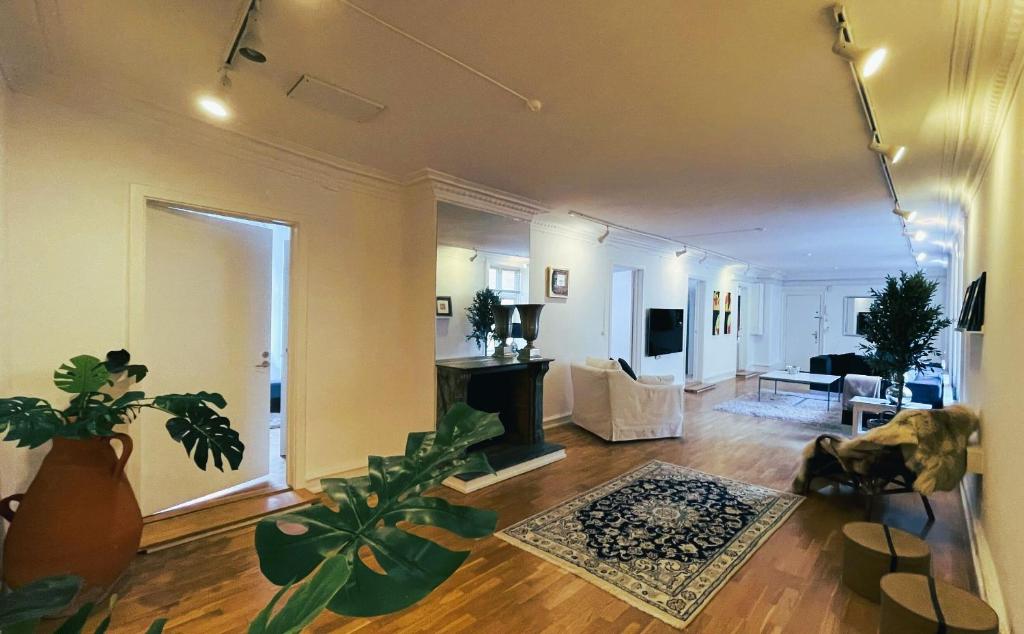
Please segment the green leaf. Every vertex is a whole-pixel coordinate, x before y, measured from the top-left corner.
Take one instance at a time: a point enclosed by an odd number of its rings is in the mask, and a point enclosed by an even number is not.
[[[86,622],[94,607],[94,603],[87,603],[80,608],[77,612],[66,620],[55,632],[55,634],[81,634],[84,628]]]
[[[145,634],[162,634],[163,631],[168,619],[164,618],[160,618],[153,621],[147,629]]]
[[[439,421],[437,432],[419,432],[409,435],[404,456],[370,457],[367,477],[323,479],[324,492],[338,505],[337,511],[325,506],[316,506],[261,521],[256,530],[256,545],[263,574],[276,585],[288,585],[306,577],[326,560],[344,556],[351,566],[351,574],[344,583],[332,587],[334,594],[327,607],[335,612],[352,616],[372,616],[401,610],[426,596],[452,574],[468,556],[468,551],[453,551],[395,526],[400,521],[439,527],[463,537],[476,538],[492,534],[498,517],[492,512],[451,504],[442,499],[417,495],[452,475],[469,470],[487,472],[492,471],[483,454],[464,455],[467,447],[505,432],[496,414],[482,413],[459,403]],[[361,558],[359,550],[366,546],[385,574],[372,570]]]
[[[326,559],[312,578],[295,592],[277,615],[270,619],[274,607],[280,598],[292,587],[291,583],[284,586],[250,625],[249,634],[294,634],[299,632],[316,618],[324,609],[340,587],[344,586],[350,575],[351,571],[347,558],[343,554]]]
[[[41,399],[30,397],[14,397],[0,400],[0,435],[5,434],[4,440],[17,442],[17,446],[33,448],[43,444],[56,436],[63,425],[63,418],[49,403]]]
[[[0,630],[5,632],[17,624],[37,621],[42,618],[56,614],[69,605],[81,588],[82,580],[77,576],[65,575],[44,578],[7,593],[0,594]]]
[[[182,444],[195,463],[200,469],[205,470],[210,456],[212,455],[215,467],[222,471],[225,458],[233,471],[239,467],[245,448],[239,437],[238,432],[230,427],[230,421],[208,405],[223,407],[227,404],[220,394],[200,392],[195,394],[175,394],[154,397],[153,406],[174,416],[166,422],[166,427],[172,439]]]
[[[79,393],[96,392],[109,383],[110,375],[103,362],[95,357],[88,355],[81,355],[72,358],[69,363],[62,364],[54,373],[53,377],[55,385],[61,390],[71,393]]]

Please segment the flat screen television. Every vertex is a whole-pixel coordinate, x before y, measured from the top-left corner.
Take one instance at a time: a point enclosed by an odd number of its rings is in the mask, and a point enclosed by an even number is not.
[[[647,357],[683,352],[685,322],[683,309],[663,309],[653,308],[648,311],[647,328]]]

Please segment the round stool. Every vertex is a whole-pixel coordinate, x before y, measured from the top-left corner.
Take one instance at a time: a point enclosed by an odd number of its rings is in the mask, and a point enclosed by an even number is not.
[[[845,585],[858,594],[874,602],[879,602],[879,582],[883,576],[893,572],[910,572],[927,575],[930,571],[930,549],[925,541],[907,532],[876,523],[864,522],[851,522],[843,526],[844,543],[842,579]]]
[[[922,575],[903,573],[893,573],[882,577],[881,584],[880,634],[933,634],[940,631],[949,634],[998,634],[998,617],[993,609],[975,595],[944,582]]]

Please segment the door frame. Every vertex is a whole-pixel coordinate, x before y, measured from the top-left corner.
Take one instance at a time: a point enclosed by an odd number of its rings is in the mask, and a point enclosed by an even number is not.
[[[746,327],[748,319],[744,312],[745,308],[741,298],[748,295],[748,300],[747,304],[749,304],[749,286],[745,283],[738,283],[736,286],[736,295],[735,300],[738,305],[736,312],[737,360],[737,372],[746,371],[750,365],[749,358],[749,340]],[[741,356],[743,361],[742,366],[740,363]]]
[[[616,271],[630,271],[632,286],[631,343],[631,357],[628,361],[635,372],[641,372],[642,363],[644,356],[643,341],[645,325],[643,320],[644,312],[644,295],[643,291],[644,277],[644,269],[638,266],[613,263],[608,274],[609,286],[607,308],[609,337],[607,338],[609,357],[611,353],[612,308],[611,303],[613,280]]]
[[[686,335],[690,351],[693,358],[691,380],[699,382],[703,382],[703,336],[705,323],[705,302],[707,281],[701,278],[689,277],[687,281],[687,306],[689,310],[689,295],[690,287],[693,286],[694,294],[694,309],[688,311],[690,315],[687,324]],[[689,327],[689,319],[693,319],[693,328]],[[697,337],[691,337],[692,333],[697,333]],[[684,376],[686,374],[684,361]]]
[[[301,222],[282,217],[283,213],[244,202],[223,200],[192,192],[183,192],[131,183],[128,225],[126,327],[125,336],[129,349],[137,359],[144,360],[146,353],[143,333],[145,318],[146,270],[146,210],[151,201],[166,204],[175,204],[220,215],[288,226],[291,231],[288,271],[287,325],[286,390],[288,407],[284,414],[286,418],[286,484],[293,488],[305,486],[306,392],[306,319],[308,292],[308,262]],[[141,497],[141,459],[129,461],[126,471],[137,495]],[[130,426],[129,433],[143,457],[146,453],[137,426]]]
[[[790,297],[799,296],[810,296],[817,297],[818,301],[817,318],[818,325],[817,330],[818,334],[817,339],[817,355],[823,354],[823,343],[824,335],[823,328],[824,292],[813,289],[803,288],[805,289],[794,289],[791,291],[784,291],[782,298],[782,329],[782,358],[784,364],[788,363],[787,360],[788,353],[786,348],[788,340],[788,336],[791,325],[787,318],[787,302]],[[799,367],[803,368],[802,363]]]

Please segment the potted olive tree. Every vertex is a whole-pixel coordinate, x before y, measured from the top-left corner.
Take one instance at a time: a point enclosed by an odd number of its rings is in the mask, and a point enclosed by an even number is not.
[[[123,469],[132,453],[131,438],[119,430],[148,408],[170,415],[165,426],[171,438],[180,443],[198,468],[205,470],[211,457],[216,468],[223,470],[224,463],[237,470],[245,448],[229,420],[218,411],[227,404],[220,394],[204,392],[149,396],[133,388],[149,372],[145,366],[131,364],[127,350],[109,352],[104,361],[89,355],[76,356],[60,366],[52,375],[56,387],[72,396],[68,405],[60,408],[40,398],[20,396],[0,399],[0,437],[21,447],[34,448],[52,440],[52,445],[27,491],[0,500],[0,515],[11,523],[4,545],[4,582],[14,589],[51,575],[74,574],[83,580],[82,601],[103,596],[127,567],[138,549],[142,526],[140,508]],[[120,455],[115,451],[112,441],[120,445]]]
[[[922,271],[911,274],[900,272],[899,277],[887,276],[884,288],[880,291],[871,289],[873,301],[865,316],[862,329],[866,343],[860,344],[869,364],[878,375],[891,382],[889,398],[896,404],[898,412],[902,407],[906,373],[913,369],[923,370],[925,361],[937,351],[935,344],[936,337],[951,322],[942,316],[942,307],[932,303],[938,284],[926,278]]]
[[[486,355],[488,342],[492,340],[497,342],[498,338],[494,331],[494,317],[492,311],[492,306],[500,303],[500,298],[497,292],[489,288],[484,288],[475,293],[473,301],[466,309],[466,314],[471,326],[471,331],[466,337],[466,341],[473,340],[481,351]]]

